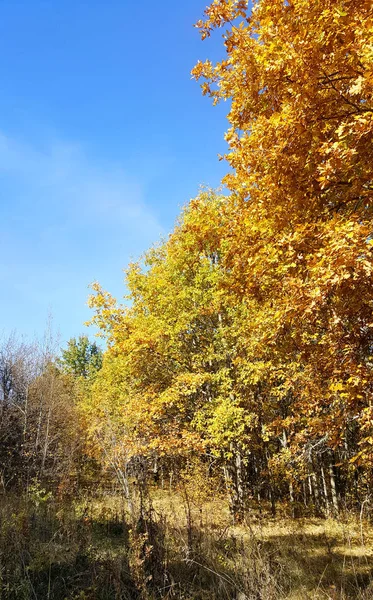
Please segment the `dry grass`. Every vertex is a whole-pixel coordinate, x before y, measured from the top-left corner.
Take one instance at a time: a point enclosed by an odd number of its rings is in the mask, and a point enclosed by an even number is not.
[[[366,600],[373,599],[373,526],[367,519],[362,522],[355,516],[346,514],[337,519],[322,519],[308,518],[292,520],[288,518],[273,519],[266,514],[248,513],[245,524],[233,525],[225,500],[218,496],[213,500],[205,501],[201,507],[191,497],[189,504],[192,522],[196,530],[206,557],[216,565],[216,570],[224,574],[229,573],[232,578],[245,578],[245,569],[250,577],[263,585],[263,577],[270,580],[275,589],[274,598],[290,600],[319,599],[339,600],[350,599]],[[177,531],[185,546],[187,511],[184,498],[179,493],[154,492],[153,504],[158,512],[166,515],[170,527]],[[252,598],[270,599],[268,590],[262,593],[257,590]],[[254,562],[259,573],[253,574],[248,566],[248,560]],[[215,540],[223,540],[225,551],[220,552]],[[237,549],[229,552],[228,547]],[[271,577],[266,572],[269,568]]]
[[[233,524],[225,500],[217,494],[212,500],[206,490],[189,488],[174,492],[153,490],[151,504],[143,520],[131,521],[122,498],[113,496],[62,506],[50,499],[38,503],[7,497],[0,502],[0,600],[137,600],[173,599],[185,600],[373,600],[373,526],[347,515],[338,520],[270,518],[253,511],[242,525]]]

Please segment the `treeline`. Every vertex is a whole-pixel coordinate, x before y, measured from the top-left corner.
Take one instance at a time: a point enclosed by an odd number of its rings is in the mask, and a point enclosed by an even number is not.
[[[34,351],[20,347],[22,373],[10,389],[3,367],[3,487],[31,478],[61,473],[61,485],[71,489],[89,464],[92,488],[104,471],[115,475],[131,505],[133,482],[143,498],[150,483],[170,485],[193,468],[229,495],[232,512],[240,520],[250,505],[275,512],[279,502],[293,513],[334,515],[346,507],[362,510],[371,496],[373,480],[373,242],[372,219],[373,171],[373,97],[372,8],[369,0],[262,0],[255,2],[251,14],[243,0],[214,0],[198,25],[204,38],[222,26],[226,57],[218,64],[198,63],[193,72],[213,101],[229,100],[228,161],[231,169],[225,180],[225,194],[204,190],[186,208],[170,237],[128,268],[126,280],[128,295],[120,305],[96,283],[90,302],[95,314],[93,321],[107,342],[102,364],[99,350],[93,350],[83,369],[44,360],[42,368],[26,366]],[[11,360],[16,374],[17,352]],[[71,341],[69,351],[81,342]]]
[[[148,252],[143,260],[130,266],[127,273],[129,307],[118,304],[97,285],[91,303],[96,312],[94,323],[100,327],[108,344],[102,369],[84,403],[89,429],[122,477],[132,460],[143,458],[170,474],[174,460],[186,461],[196,454],[214,471],[222,472],[235,516],[241,517],[248,502],[269,503],[274,513],[277,501],[286,501],[296,511],[333,514],[345,506],[361,508],[371,493],[373,457],[373,318],[372,258],[373,130],[372,6],[367,0],[287,0],[259,0],[250,11],[245,0],[216,0],[205,10],[205,19],[196,23],[204,39],[222,26],[226,58],[214,65],[209,60],[194,67],[193,77],[203,80],[202,91],[216,102],[229,100],[228,159],[231,169],[224,181],[229,191],[223,197],[207,190],[192,200],[166,242]]]
[[[86,336],[71,340],[66,348],[61,353],[56,342],[49,333],[43,342],[28,343],[13,334],[0,340],[0,493],[21,493],[40,488],[64,497],[83,491],[92,484],[92,476],[96,482],[100,470],[98,465],[93,463],[87,455],[78,403],[77,382],[92,378],[101,365],[102,353],[98,346],[89,342]]]
[[[277,502],[289,502],[292,512],[335,514],[341,507],[359,508],[370,494],[372,483],[370,380],[369,376],[371,347],[367,340],[368,326],[350,335],[353,324],[338,312],[348,307],[349,288],[355,288],[353,280],[343,284],[344,303],[336,294],[308,312],[300,311],[297,319],[279,308],[289,292],[284,285],[281,295],[266,282],[266,297],[262,295],[263,277],[252,283],[257,289],[248,294],[249,281],[239,287],[231,264],[232,250],[226,236],[231,236],[230,199],[205,191],[185,209],[182,220],[167,242],[147,254],[143,265],[133,264],[126,275],[131,307],[116,306],[112,298],[98,287],[91,301],[97,312],[94,322],[103,329],[109,345],[102,368],[83,403],[89,430],[101,446],[103,454],[122,477],[140,457],[150,476],[161,469],[166,479],[197,455],[215,476],[218,470],[230,496],[232,511],[241,518],[246,505],[271,506],[274,513]],[[357,379],[356,371],[366,371],[365,380]],[[361,294],[360,301],[363,306],[371,300]],[[337,319],[344,319],[340,329],[336,324]],[[354,313],[353,321],[363,317]]]

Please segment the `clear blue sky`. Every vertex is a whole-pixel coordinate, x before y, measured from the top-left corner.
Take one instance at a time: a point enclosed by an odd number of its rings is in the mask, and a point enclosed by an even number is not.
[[[170,1],[86,0],[3,0],[0,4],[0,279],[0,332],[15,330],[30,337],[43,331],[49,312],[64,341],[85,331],[83,323],[90,315],[86,304],[89,283],[96,279],[119,298],[124,292],[122,269],[172,228],[181,206],[197,193],[201,184],[216,186],[227,168],[216,156],[225,151],[226,106],[213,108],[209,100],[202,97],[197,83],[191,80],[190,71],[197,59],[218,58],[223,52],[220,34],[202,43],[193,23],[202,15],[207,0]]]

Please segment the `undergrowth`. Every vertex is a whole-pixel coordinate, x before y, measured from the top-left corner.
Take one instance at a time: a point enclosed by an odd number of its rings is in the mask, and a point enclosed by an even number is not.
[[[338,521],[309,519],[293,521],[251,514],[244,525],[232,524],[222,500],[210,501],[198,506],[181,494],[156,493],[141,514],[130,517],[120,498],[111,496],[63,503],[39,492],[25,497],[3,497],[0,501],[0,600],[137,600],[175,599],[182,600],[300,600],[306,599],[353,600],[373,600],[373,573],[372,530],[368,523],[346,517]]]

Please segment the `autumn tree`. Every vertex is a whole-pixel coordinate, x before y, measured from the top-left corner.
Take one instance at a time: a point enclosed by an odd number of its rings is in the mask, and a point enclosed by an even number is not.
[[[257,309],[256,303],[237,303],[237,296],[231,293],[231,272],[225,268],[226,257],[230,250],[225,238],[230,226],[228,205],[225,197],[206,191],[190,202],[168,240],[146,253],[144,261],[132,264],[127,271],[128,306],[120,305],[96,284],[90,303],[97,313],[93,320],[109,342],[102,369],[82,406],[93,437],[102,449],[104,461],[124,480],[123,475],[136,457],[174,469],[175,461],[184,461],[195,453],[220,467],[230,496],[232,510],[237,516],[242,514],[248,490],[261,498],[263,492],[273,496],[268,478],[268,459],[265,448],[269,441],[268,433],[261,434],[277,413],[265,399],[263,384],[260,390],[259,376],[268,366],[258,357],[249,355],[247,346],[241,338]]]
[[[56,356],[57,342],[48,330],[43,341],[30,343],[22,340],[14,334],[0,341],[0,483],[4,491],[15,489],[26,491],[34,482],[41,483],[54,490],[72,490],[80,476],[84,435],[77,410],[77,400],[74,382],[70,374],[61,372]]]
[[[232,171],[223,179],[231,193],[226,198],[206,191],[190,202],[168,240],[145,255],[145,259],[130,266],[127,273],[128,302],[122,306],[97,284],[90,304],[97,312],[93,320],[108,342],[102,368],[82,405],[91,434],[114,470],[124,475],[137,458],[148,462],[198,454],[204,459],[212,456],[222,468],[235,514],[240,517],[248,498],[271,502],[274,512],[276,499],[289,499],[294,515],[298,499],[315,512],[335,513],[351,494],[360,502],[370,483],[372,456],[372,246],[371,216],[372,184],[372,92],[371,7],[368,2],[257,1],[251,11],[242,0],[216,0],[205,10],[205,18],[197,24],[204,38],[223,26],[226,58],[217,64],[199,62],[192,72],[215,102],[230,101],[227,159]],[[356,467],[355,484],[351,486],[352,469]]]
[[[255,337],[247,333],[248,347],[259,356],[268,357],[278,383],[271,391],[276,393],[280,414],[273,432],[283,436],[283,456],[296,463],[305,462],[309,477],[315,482],[317,475],[324,488],[325,504],[335,498],[334,463],[343,459],[356,461],[367,468],[372,458],[372,257],[372,127],[373,123],[372,74],[372,7],[369,1],[256,1],[250,13],[246,2],[235,0],[216,0],[205,10],[205,19],[196,23],[203,37],[210,36],[214,29],[224,27],[225,59],[214,65],[209,61],[197,64],[193,71],[195,77],[202,80],[203,93],[211,96],[215,102],[230,100],[227,159],[233,171],[224,178],[232,193],[229,267],[232,272],[232,284],[239,298],[260,301],[255,318]],[[330,485],[325,483],[327,470],[330,475]]]
[[[36,345],[20,340],[15,333],[3,338],[0,342],[0,470],[0,484],[5,490],[10,486],[18,484],[23,475],[24,453],[24,445],[26,433],[28,428],[30,387],[38,373],[37,350]]]

